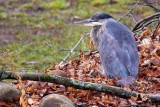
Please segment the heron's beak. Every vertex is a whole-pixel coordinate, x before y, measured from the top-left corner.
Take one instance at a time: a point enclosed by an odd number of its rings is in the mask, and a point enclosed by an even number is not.
[[[83,24],[85,26],[99,26],[103,24],[101,23],[96,21],[89,18],[90,19],[87,19],[75,22],[71,23],[72,24]]]

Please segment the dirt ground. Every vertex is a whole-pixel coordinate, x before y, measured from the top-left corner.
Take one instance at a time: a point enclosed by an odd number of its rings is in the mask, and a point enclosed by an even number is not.
[[[15,35],[8,32],[7,29],[8,28],[3,28],[1,25],[0,30],[0,45],[3,45],[16,40],[16,36]]]

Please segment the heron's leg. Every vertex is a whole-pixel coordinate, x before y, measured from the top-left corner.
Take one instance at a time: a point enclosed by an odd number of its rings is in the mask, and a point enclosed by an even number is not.
[[[116,81],[116,85],[121,86],[128,86],[134,83],[135,79],[135,77],[129,76],[125,78],[120,80]]]

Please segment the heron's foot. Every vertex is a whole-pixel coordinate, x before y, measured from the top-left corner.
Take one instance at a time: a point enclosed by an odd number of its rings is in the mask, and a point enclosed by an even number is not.
[[[116,85],[119,86],[128,86],[134,83],[135,79],[135,77],[129,76],[128,77],[120,80],[116,81]]]

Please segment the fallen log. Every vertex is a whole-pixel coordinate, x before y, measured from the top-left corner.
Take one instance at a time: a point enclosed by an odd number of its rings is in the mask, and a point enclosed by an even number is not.
[[[7,79],[18,79],[19,76],[22,80],[23,80],[41,81],[42,82],[49,82],[57,84],[66,86],[73,87],[77,89],[90,90],[94,91],[103,92],[109,94],[114,95],[119,97],[128,99],[132,97],[139,98],[144,98],[146,99],[145,102],[149,102],[156,103],[160,104],[160,95],[152,94],[147,94],[135,92],[136,91],[126,90],[124,89],[119,87],[111,86],[104,84],[93,83],[80,81],[74,79],[68,78],[52,75],[39,73],[23,72],[16,72],[4,71],[0,71],[0,80]]]

